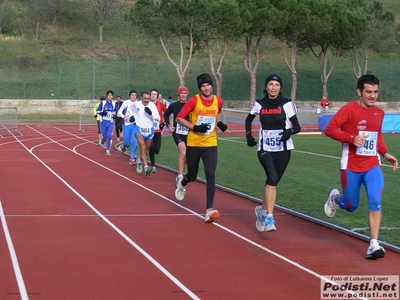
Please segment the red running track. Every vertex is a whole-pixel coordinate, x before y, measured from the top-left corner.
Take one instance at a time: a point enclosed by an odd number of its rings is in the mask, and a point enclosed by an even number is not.
[[[199,182],[189,183],[185,201],[176,201],[174,195],[176,174],[159,168],[157,173],[147,178],[129,166],[127,157],[115,151],[108,158],[103,148],[97,146],[95,128],[87,127],[84,132],[71,125],[19,125],[22,135],[6,136],[0,140],[0,214],[1,218],[0,247],[0,299],[234,299],[320,299],[320,277],[326,275],[399,275],[400,255],[388,250],[385,259],[370,261],[364,258],[368,243],[276,210],[277,232],[258,233],[255,227],[254,202],[220,190],[216,194],[216,206],[222,217],[212,224],[204,224],[205,198],[205,186]]]

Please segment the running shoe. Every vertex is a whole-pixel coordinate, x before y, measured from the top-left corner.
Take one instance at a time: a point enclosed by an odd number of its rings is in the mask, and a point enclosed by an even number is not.
[[[156,168],[156,166],[153,166],[152,169],[152,173],[157,173]]]
[[[142,173],[143,171],[143,165],[141,161],[141,160],[138,159],[137,162],[137,167],[136,169],[137,173]]]
[[[100,142],[100,146],[105,147],[106,146],[105,143],[106,141],[102,139]]]
[[[108,156],[112,155],[111,154],[109,150],[106,150],[106,155]]]
[[[177,200],[182,201],[184,198],[186,193],[186,189],[182,184],[182,182],[181,184],[183,178],[179,180],[178,183],[177,187],[175,191],[175,196]]]
[[[144,168],[145,172],[146,177],[147,176],[150,176],[152,172],[152,167],[150,167],[146,165]]]
[[[374,243],[374,244],[369,246],[367,251],[366,258],[367,259],[372,260],[376,260],[376,259],[385,257],[385,251],[383,247],[378,244],[380,243]]]
[[[130,165],[135,165],[136,163],[136,159],[135,158],[131,158],[129,162]]]
[[[325,213],[328,217],[334,217],[337,209],[339,206],[339,205],[335,203],[334,199],[336,195],[340,195],[340,194],[338,190],[339,189],[333,188],[330,192],[327,200],[324,207]]]
[[[205,219],[205,223],[210,223],[219,218],[220,216],[220,214],[217,209],[212,208],[210,208],[206,210]]]
[[[178,184],[181,180],[182,182],[183,176],[183,175],[177,175],[176,180],[176,187],[178,187]]]
[[[100,140],[99,139],[98,146],[102,146],[102,141]]]
[[[275,223],[274,218],[273,216],[269,216],[271,217],[267,217],[266,222],[265,231],[276,231]]]
[[[121,146],[121,150],[123,153],[126,152],[126,147],[127,146],[123,145]]]
[[[255,213],[257,218],[256,223],[256,227],[259,232],[264,232],[265,230],[267,215],[264,211],[263,212],[262,206],[257,206],[255,209]]]

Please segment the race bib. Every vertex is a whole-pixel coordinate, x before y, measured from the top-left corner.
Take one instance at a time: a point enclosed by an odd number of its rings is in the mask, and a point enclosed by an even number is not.
[[[263,143],[263,148],[265,151],[272,152],[277,152],[282,151],[284,150],[284,146],[282,142],[280,141],[281,137],[279,134],[283,132],[283,130],[264,130],[262,131]]]
[[[103,116],[103,120],[108,121],[112,121],[113,112],[111,111],[107,111],[107,115]]]
[[[142,127],[140,127],[140,132],[143,136],[147,136],[152,134],[152,128]]]
[[[186,127],[178,123],[177,122],[176,132],[175,130],[176,134],[183,135],[187,135],[189,131],[189,128]]]
[[[377,155],[377,148],[378,132],[366,131],[359,131],[359,135],[366,135],[368,136],[362,146],[357,147],[356,154],[358,155],[369,156],[373,156]]]
[[[215,128],[215,123],[216,117],[214,116],[199,116],[197,121],[197,125],[207,124],[208,126],[208,130],[203,134],[210,134]]]

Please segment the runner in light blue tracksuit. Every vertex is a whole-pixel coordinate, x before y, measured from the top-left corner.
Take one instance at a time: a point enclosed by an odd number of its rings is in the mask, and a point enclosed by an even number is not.
[[[124,142],[121,148],[122,152],[125,152],[127,148],[131,145],[130,164],[132,165],[136,164],[136,158],[137,160],[136,154],[137,144],[138,144],[136,135],[140,133],[140,128],[136,124],[134,106],[133,104],[137,101],[138,95],[136,90],[131,90],[129,94],[129,100],[123,102],[122,106],[120,108],[117,113],[117,116],[123,118],[125,122],[123,127],[124,137]]]

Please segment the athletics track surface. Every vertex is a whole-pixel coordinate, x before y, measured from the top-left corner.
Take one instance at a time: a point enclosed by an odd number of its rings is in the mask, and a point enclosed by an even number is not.
[[[221,219],[211,224],[204,224],[205,188],[201,182],[189,183],[185,201],[176,201],[174,195],[176,174],[161,168],[148,179],[129,166],[127,157],[113,150],[111,157],[105,157],[105,149],[97,146],[95,126],[85,127],[85,131],[77,131],[74,125],[19,125],[21,134],[0,138],[0,214],[1,218],[0,247],[0,299],[249,299],[320,299],[320,277],[324,275],[399,275],[400,255],[388,250],[384,259],[373,261],[364,259],[367,243],[357,239],[277,210],[275,214],[278,231],[259,233],[255,228],[254,202],[217,189],[215,207],[221,212]]]

